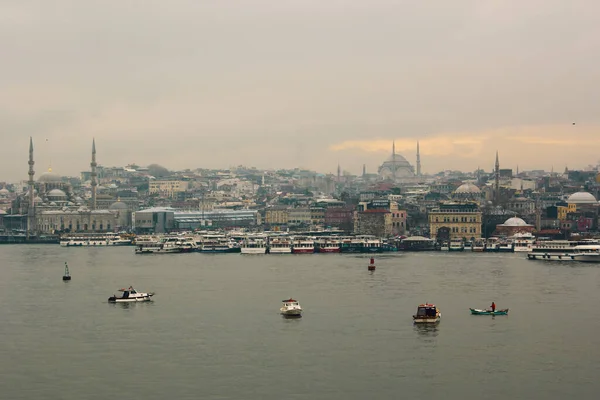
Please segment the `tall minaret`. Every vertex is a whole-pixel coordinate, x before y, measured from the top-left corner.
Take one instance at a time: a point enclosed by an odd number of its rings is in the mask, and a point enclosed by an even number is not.
[[[30,235],[35,232],[35,206],[34,173],[35,175],[34,166],[34,153],[33,146],[32,137],[30,137],[29,154],[29,172],[28,170],[29,179],[28,183],[29,189],[29,200],[27,226],[27,239]]]
[[[363,169],[362,173],[363,179],[366,175],[366,164],[363,164]]]
[[[91,175],[90,173],[91,179],[92,192],[91,205],[91,209],[94,210],[96,209],[96,199],[97,175],[96,168],[97,164],[96,161],[96,157],[95,138],[93,139],[92,150],[92,158],[90,166],[91,166]]]
[[[494,202],[495,200],[496,205],[498,205],[500,200],[499,183],[499,174],[500,176],[499,169],[499,162],[498,151],[496,152],[495,171],[495,197]]]
[[[394,181],[396,181],[396,161],[395,144],[395,140],[393,141],[392,152],[392,158],[393,172],[392,170]]]
[[[338,162],[337,173],[337,182],[339,183],[341,179],[341,168],[339,163]]]
[[[421,167],[420,154],[419,145],[419,141],[417,141],[417,152],[416,157],[417,177],[420,177],[421,175]]]

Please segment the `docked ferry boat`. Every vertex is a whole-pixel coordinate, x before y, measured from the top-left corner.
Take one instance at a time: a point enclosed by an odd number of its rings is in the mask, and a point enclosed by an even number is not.
[[[267,249],[266,237],[247,237],[242,240],[241,246],[241,254],[265,254]]]
[[[291,254],[292,252],[291,243],[288,237],[274,237],[269,239],[268,250],[270,254]]]
[[[473,252],[484,252],[485,250],[485,240],[481,239],[476,239],[473,243],[471,250]]]
[[[199,251],[205,253],[223,253],[240,252],[240,246],[233,240],[222,234],[203,234],[198,238],[196,242],[199,248]]]
[[[358,237],[346,237],[341,239],[340,248],[340,252],[345,253],[361,253],[365,244],[365,239]]]
[[[66,234],[60,237],[60,246],[66,247],[103,246],[129,245],[132,243],[130,238],[122,238],[118,233],[79,233],[75,234]]]
[[[164,254],[183,253],[196,251],[197,247],[193,238],[182,238],[174,236],[169,236],[161,238],[149,238],[146,240],[136,240],[135,254]]]
[[[316,251],[319,253],[341,253],[341,243],[339,238],[331,237],[324,237],[319,239],[316,243]]]
[[[600,245],[597,241],[591,240],[577,241],[557,240],[547,241],[537,242],[533,247],[531,252],[527,254],[528,259],[533,260],[573,261],[584,261],[589,262],[597,259],[595,253],[599,251]]]
[[[292,249],[292,253],[297,254],[310,254],[315,252],[315,246],[314,239],[307,237],[301,236],[297,236],[292,238],[292,243],[291,241]]]
[[[381,239],[377,238],[374,236],[364,235],[366,236],[363,236],[364,239],[362,251],[364,253],[379,253],[383,252],[383,243]]]
[[[574,261],[587,262],[600,262],[600,245],[579,245],[575,247],[573,254],[572,252],[571,257]]]
[[[464,243],[462,239],[458,238],[454,238],[450,240],[449,251],[464,251]]]
[[[530,233],[526,233],[524,234],[517,234],[511,237],[513,241],[514,247],[514,252],[531,252],[534,244],[535,244],[535,236]]]

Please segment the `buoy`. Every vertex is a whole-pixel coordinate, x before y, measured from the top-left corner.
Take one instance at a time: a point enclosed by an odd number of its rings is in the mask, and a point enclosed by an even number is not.
[[[65,262],[65,272],[62,278],[63,281],[70,281],[71,279],[71,278],[68,267],[67,262]]]
[[[370,260],[370,264],[368,266],[368,270],[370,271],[374,271],[376,268],[374,261],[374,258],[371,258]]]

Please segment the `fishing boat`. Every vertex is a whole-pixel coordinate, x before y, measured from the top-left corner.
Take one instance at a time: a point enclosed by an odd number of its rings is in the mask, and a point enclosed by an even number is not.
[[[492,311],[491,309],[478,309],[470,308],[471,314],[474,315],[507,315],[509,311],[509,309],[504,309]]]
[[[69,274],[69,269],[66,261],[65,263],[65,270],[64,274],[62,278],[63,281],[70,281],[71,279],[70,272]]]
[[[302,308],[298,302],[298,301],[292,298],[286,300],[282,300],[283,304],[280,311],[283,316],[290,317],[301,317],[302,312]]]
[[[119,289],[119,292],[123,292],[122,293],[121,297],[113,296],[109,297],[108,302],[112,303],[127,302],[143,302],[152,301],[151,297],[155,294],[153,293],[138,292],[131,286],[125,289]]]
[[[413,315],[413,319],[415,324],[420,323],[438,323],[441,318],[441,313],[439,309],[433,304],[426,303],[424,304],[420,304],[417,309],[417,314]]]

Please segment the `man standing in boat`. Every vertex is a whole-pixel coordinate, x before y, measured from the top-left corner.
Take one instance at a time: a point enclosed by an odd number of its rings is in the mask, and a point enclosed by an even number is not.
[[[496,307],[495,302],[492,302],[491,307],[492,312],[495,312]]]

